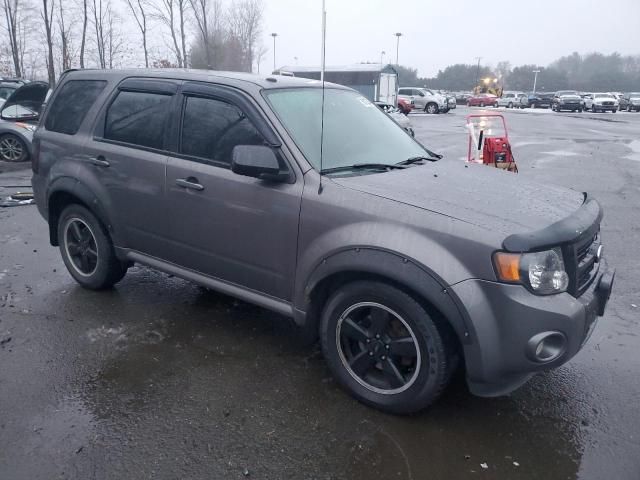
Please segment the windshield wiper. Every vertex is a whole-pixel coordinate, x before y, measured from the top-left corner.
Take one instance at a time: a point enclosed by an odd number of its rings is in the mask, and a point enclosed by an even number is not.
[[[321,170],[322,174],[339,172],[343,171],[347,171],[365,169],[403,169],[407,167],[401,165],[395,164],[373,163],[360,163],[356,164],[328,168]]]
[[[431,157],[419,156],[411,157],[407,159],[396,164],[397,165],[399,166],[415,164],[420,162],[427,161],[434,162],[439,160],[443,156],[439,155],[436,157]]]

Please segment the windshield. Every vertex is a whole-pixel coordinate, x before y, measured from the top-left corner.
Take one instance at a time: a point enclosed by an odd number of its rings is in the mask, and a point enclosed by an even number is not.
[[[323,150],[322,169],[326,169],[364,163],[375,163],[391,165],[404,161],[412,157],[427,155],[427,151],[383,112],[359,93],[348,90],[335,89],[325,88]],[[320,170],[320,157],[322,118],[322,88],[296,88],[265,91],[265,95],[277,115],[297,145],[315,169]]]
[[[556,93],[558,94],[556,95],[560,96],[577,95],[579,94],[575,91],[560,91]]]
[[[631,92],[633,93],[629,93],[628,96],[630,98],[640,98],[640,92]]]
[[[596,94],[595,93],[594,98],[604,98],[615,99],[615,97],[611,94]]]

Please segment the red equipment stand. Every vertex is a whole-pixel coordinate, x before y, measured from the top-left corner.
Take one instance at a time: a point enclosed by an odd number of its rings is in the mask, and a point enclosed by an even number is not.
[[[466,117],[466,126],[469,133],[469,141],[467,162],[474,163],[478,163],[506,170],[514,173],[518,173],[518,169],[513,155],[508,135],[508,131],[504,117],[500,114],[493,114],[489,113],[482,115],[473,114]]]

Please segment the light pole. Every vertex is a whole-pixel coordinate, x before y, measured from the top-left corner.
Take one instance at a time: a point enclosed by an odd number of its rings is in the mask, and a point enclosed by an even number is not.
[[[534,76],[533,92],[535,95],[537,80],[537,76],[539,72],[540,74],[540,70],[534,70],[532,73],[536,74]]]
[[[474,88],[475,90],[475,88],[478,84],[479,77],[480,63],[482,57],[475,57],[473,58],[477,59],[477,66],[475,83]]]
[[[386,53],[383,49],[381,52],[381,66],[383,63],[383,59]]]
[[[403,34],[399,32],[398,32],[394,34],[397,38],[396,57],[396,65],[400,66],[399,65],[399,44],[400,38]]]
[[[276,68],[276,38],[278,35],[278,34],[274,32],[275,33],[271,33],[271,35],[273,38],[273,69],[275,72]]]

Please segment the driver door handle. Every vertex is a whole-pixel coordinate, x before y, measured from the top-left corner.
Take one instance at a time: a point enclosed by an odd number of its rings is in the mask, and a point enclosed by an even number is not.
[[[105,167],[109,167],[110,163],[106,160],[104,156],[100,155],[96,157],[90,157],[89,159],[90,163],[96,166]]]
[[[175,184],[186,189],[190,189],[200,191],[204,190],[204,186],[199,183],[198,182],[197,178],[193,177],[189,177],[185,179],[176,179]]]

